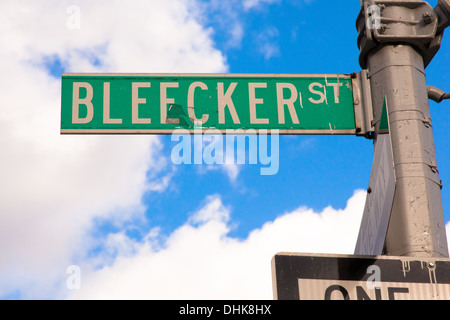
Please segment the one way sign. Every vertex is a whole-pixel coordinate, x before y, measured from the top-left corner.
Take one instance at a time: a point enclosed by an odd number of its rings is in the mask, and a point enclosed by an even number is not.
[[[330,255],[316,254],[310,255],[295,253],[281,253],[274,256],[272,260],[272,267],[274,298],[280,300],[450,300],[450,259],[417,258],[407,257],[372,256],[338,255]]]

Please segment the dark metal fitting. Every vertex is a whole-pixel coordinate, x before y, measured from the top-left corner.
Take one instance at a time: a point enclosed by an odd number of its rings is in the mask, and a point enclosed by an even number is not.
[[[426,24],[430,24],[434,21],[433,16],[431,13],[427,12],[423,14],[423,20],[425,23]]]
[[[427,86],[428,96],[428,98],[438,103],[439,103],[446,99],[450,99],[450,93],[446,93],[442,90],[433,86]]]
[[[418,0],[363,0],[361,9],[356,22],[356,27],[359,34],[357,42],[359,48],[361,52],[359,60],[360,64],[363,69],[367,69],[367,58],[370,53],[386,45],[407,44],[413,47],[422,55],[425,67],[429,64],[439,49],[442,41],[443,31],[450,23],[450,0],[439,0],[435,10],[426,1]]]

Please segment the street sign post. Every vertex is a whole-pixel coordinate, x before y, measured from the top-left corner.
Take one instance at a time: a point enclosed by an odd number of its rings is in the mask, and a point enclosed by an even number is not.
[[[387,111],[389,134],[391,140],[395,182],[395,190],[384,247],[385,255],[414,256],[449,257],[441,195],[441,183],[436,158],[428,98],[425,69],[439,49],[444,30],[450,17],[450,0],[439,0],[435,10],[426,1],[416,0],[362,0],[360,13],[357,19],[356,24],[359,35],[357,43],[360,49],[360,66],[368,69],[371,86],[374,124],[374,139],[378,139],[383,111]]]
[[[355,127],[355,116],[352,80],[357,76],[333,74],[328,75],[224,74],[62,74],[61,134],[86,133],[142,133],[169,134],[178,129],[186,129],[193,133],[195,128],[224,130],[231,129],[252,129],[279,130],[279,134],[354,134],[360,131]]]
[[[272,270],[274,298],[280,300],[450,300],[450,259],[374,256],[342,255],[279,253],[272,258]]]

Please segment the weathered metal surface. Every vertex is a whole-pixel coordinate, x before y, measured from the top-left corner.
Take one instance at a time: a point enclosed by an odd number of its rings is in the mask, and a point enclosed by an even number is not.
[[[358,42],[358,46],[361,51],[359,62],[362,68],[367,68],[367,63],[368,55],[373,51],[378,49],[380,45],[397,43],[408,44],[413,46],[422,55],[425,67],[427,66],[438,51],[440,47],[443,35],[443,31],[448,24],[448,15],[448,0],[439,0],[439,3],[435,10],[425,1],[417,0],[364,0],[360,2],[362,7],[356,22],[356,26],[359,33]]]
[[[428,100],[428,95],[424,69],[438,49],[442,34],[437,34],[438,16],[426,1],[412,0],[363,0],[361,12],[357,20],[357,27],[360,33],[358,44],[361,50],[360,65],[368,68],[371,85],[375,130],[374,139],[379,135],[383,110],[387,110],[387,119],[393,154],[394,170],[396,181],[394,198],[383,252],[389,255],[404,256],[448,257],[448,250],[440,189],[442,185],[438,173]],[[372,23],[378,17],[382,23],[378,25]]]
[[[353,99],[352,80],[350,75],[331,74],[327,75],[225,74],[62,74],[62,85],[61,133],[148,133],[169,134],[180,128],[196,132],[213,128],[222,131],[229,129],[260,129],[279,130],[279,134],[356,134]]]

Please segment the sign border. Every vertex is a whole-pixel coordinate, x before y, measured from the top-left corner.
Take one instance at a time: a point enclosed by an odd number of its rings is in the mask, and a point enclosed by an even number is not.
[[[403,269],[406,262],[409,265],[416,263],[433,263],[436,271],[445,269],[449,279],[444,280],[438,271],[439,283],[450,284],[450,258],[430,257],[395,256],[373,255],[332,254],[314,253],[279,252],[273,256],[271,261],[273,296],[275,300],[300,300],[298,284],[298,279],[339,280],[361,281],[365,277],[369,276],[365,268],[361,269],[351,265],[352,260],[360,259],[366,262],[367,266],[376,265],[383,267],[389,261],[398,261],[403,263]],[[301,274],[309,271],[307,270],[300,270],[300,266],[291,261],[296,258],[301,259],[307,259],[311,261],[325,259],[334,259],[339,260],[333,263],[339,265],[339,270],[332,269],[333,272],[338,274],[342,278],[337,279],[336,275],[331,274],[330,270],[326,269],[327,274],[320,277],[312,278],[306,277],[309,275]],[[389,274],[383,273],[381,281],[403,282],[410,283],[429,283],[429,277],[421,278],[420,277],[405,279],[392,278]],[[289,268],[284,267],[281,276],[278,275],[279,271],[277,269],[283,261],[279,260],[290,259]],[[319,263],[313,272],[317,272],[320,265]]]
[[[62,73],[62,79],[67,77],[74,78],[94,77],[105,78],[120,77],[125,78],[148,77],[173,78],[188,78],[192,77],[217,78],[310,78],[340,78],[352,80],[352,74],[316,74],[280,73],[276,74],[270,73]],[[178,129],[187,131],[190,134],[199,134],[201,130],[187,129],[181,126],[173,129],[104,129],[64,129],[60,128],[60,134],[122,134],[126,135],[135,134],[152,134],[171,135]],[[249,128],[244,130],[241,134],[248,135],[253,134],[250,132],[244,132],[249,130],[253,130],[259,135],[263,130],[264,134],[293,135],[356,135],[357,131],[356,118],[355,120],[355,128],[346,130],[297,130],[275,129],[253,129]],[[232,129],[216,129],[212,127],[203,127],[202,134],[208,129],[216,131],[215,133],[227,134],[227,130],[234,130]],[[239,132],[234,132],[230,134],[240,134]]]

